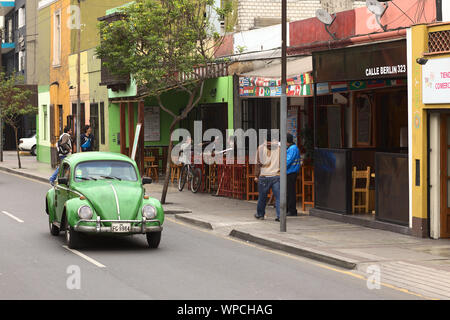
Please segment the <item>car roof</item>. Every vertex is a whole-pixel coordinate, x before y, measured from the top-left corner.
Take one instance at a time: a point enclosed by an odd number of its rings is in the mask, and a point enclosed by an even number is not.
[[[124,161],[135,165],[135,162],[129,157],[122,154],[109,152],[83,152],[79,153],[75,153],[65,158],[64,162],[69,163],[72,167],[82,162],[89,161],[99,161],[103,160],[110,161]]]

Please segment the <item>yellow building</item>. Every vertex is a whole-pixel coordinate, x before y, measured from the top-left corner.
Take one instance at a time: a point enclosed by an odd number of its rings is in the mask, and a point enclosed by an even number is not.
[[[450,23],[440,23],[436,24],[426,24],[413,26],[408,32],[409,70],[409,94],[410,140],[411,152],[410,156],[411,214],[411,225],[414,235],[438,239],[439,238],[450,238]]]

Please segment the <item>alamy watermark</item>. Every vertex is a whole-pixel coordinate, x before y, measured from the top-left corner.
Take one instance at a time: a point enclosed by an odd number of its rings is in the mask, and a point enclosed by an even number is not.
[[[371,265],[367,267],[366,272],[369,275],[366,283],[369,290],[377,290],[381,289],[381,269],[379,265]]]
[[[66,272],[69,275],[66,281],[66,286],[68,290],[80,290],[81,288],[81,270],[79,266],[75,265],[71,265],[67,267]]]
[[[171,154],[174,163],[178,164],[182,163],[187,164],[200,164],[204,163],[210,165],[214,163],[219,164],[246,164],[246,159],[248,155],[248,164],[257,164],[259,159],[259,163],[264,164],[271,159],[264,156],[265,148],[259,148],[262,144],[269,145],[274,149],[280,147],[280,129],[274,129],[269,130],[263,129],[259,130],[251,129],[246,130],[240,129],[232,130],[227,128],[225,136],[220,129],[208,129],[203,133],[202,121],[194,121],[194,137],[192,137],[189,131],[185,129],[176,129],[171,136],[171,141],[180,142],[173,147]]]

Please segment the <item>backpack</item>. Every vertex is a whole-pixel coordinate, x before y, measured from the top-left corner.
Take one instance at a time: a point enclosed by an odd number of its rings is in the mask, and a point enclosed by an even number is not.
[[[62,138],[63,138],[65,134],[62,134],[59,139],[57,145],[57,149],[59,154],[62,155],[66,155],[70,153],[70,148],[71,150],[69,143],[67,142],[63,144],[62,143]]]
[[[85,137],[85,141],[82,145],[81,148],[84,150],[90,149],[91,145],[91,138],[89,138]]]

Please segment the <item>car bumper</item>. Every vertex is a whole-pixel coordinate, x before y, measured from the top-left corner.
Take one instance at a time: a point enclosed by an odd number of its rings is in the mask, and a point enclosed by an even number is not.
[[[145,219],[139,220],[99,220],[101,219],[93,220],[79,220],[75,226],[74,225],[74,230],[78,232],[89,233],[110,233],[121,234],[113,231],[111,226],[103,226],[102,223],[129,223],[132,225],[130,231],[122,234],[142,234],[157,232],[162,232],[163,228],[160,221],[156,219],[152,220],[148,220],[144,218]],[[96,226],[91,226],[79,225],[83,223],[96,223]],[[147,226],[146,223],[158,223],[158,226]]]

